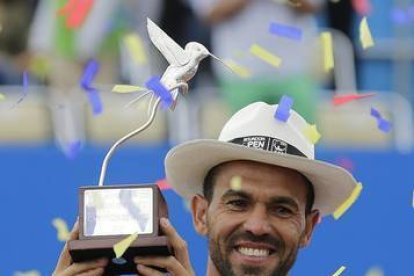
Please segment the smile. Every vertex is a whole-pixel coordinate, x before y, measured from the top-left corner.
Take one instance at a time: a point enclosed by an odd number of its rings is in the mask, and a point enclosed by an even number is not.
[[[270,250],[266,249],[251,248],[245,247],[236,247],[237,251],[241,254],[247,256],[262,257],[266,257],[270,255]]]

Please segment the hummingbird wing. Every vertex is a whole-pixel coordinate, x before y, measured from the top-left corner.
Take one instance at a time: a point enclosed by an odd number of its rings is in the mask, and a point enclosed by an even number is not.
[[[147,28],[149,36],[152,42],[162,54],[171,65],[176,65],[183,66],[187,64],[190,60],[189,54],[170,37],[151,20],[152,19],[147,18]]]

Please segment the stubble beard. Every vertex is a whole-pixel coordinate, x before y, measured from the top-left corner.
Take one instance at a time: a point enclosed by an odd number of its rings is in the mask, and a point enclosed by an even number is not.
[[[249,233],[245,232],[243,233],[233,233],[225,242],[222,249],[219,242],[219,241],[211,237],[210,233],[208,233],[209,250],[210,258],[220,275],[225,276],[245,276],[249,275],[272,276],[286,276],[295,262],[299,250],[299,246],[297,244],[286,257],[282,259],[283,254],[286,249],[285,243],[281,239],[273,237],[271,238],[256,237]],[[271,240],[273,245],[278,249],[280,262],[269,274],[265,274],[264,268],[248,266],[241,266],[242,274],[240,275],[236,274],[232,266],[228,257],[234,249],[234,242],[242,236],[247,238],[252,241],[261,241],[270,243]]]

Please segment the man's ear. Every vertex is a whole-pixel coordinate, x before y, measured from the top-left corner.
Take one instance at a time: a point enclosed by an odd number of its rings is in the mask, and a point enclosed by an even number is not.
[[[208,232],[207,221],[208,201],[201,195],[198,194],[194,196],[193,197],[191,201],[191,206],[193,222],[195,228],[197,232],[201,235],[207,235]]]
[[[301,239],[300,246],[302,248],[308,246],[311,240],[311,239],[313,232],[314,229],[316,225],[320,219],[320,214],[319,210],[312,210],[311,213],[306,216],[306,223],[305,230]]]

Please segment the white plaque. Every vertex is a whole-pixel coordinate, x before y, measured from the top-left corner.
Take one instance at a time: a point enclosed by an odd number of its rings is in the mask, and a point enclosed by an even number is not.
[[[149,234],[153,233],[153,190],[150,188],[124,188],[122,189],[96,189],[86,190],[84,194],[84,225],[83,232],[85,237],[108,235],[126,235],[138,232],[138,234]]]

